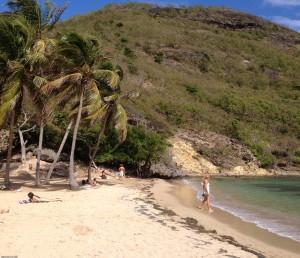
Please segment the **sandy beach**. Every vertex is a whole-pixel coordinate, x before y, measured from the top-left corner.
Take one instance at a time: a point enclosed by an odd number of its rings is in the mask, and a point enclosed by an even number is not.
[[[101,181],[97,187],[72,191],[66,189],[66,179],[58,180],[43,189],[35,189],[29,186],[24,186],[16,191],[2,191],[0,195],[0,209],[10,209],[8,213],[0,214],[0,256],[16,256],[20,258],[59,257],[296,257],[296,253],[292,252],[266,244],[257,245],[229,226],[222,223],[215,218],[181,203],[180,197],[173,194],[174,185],[162,180],[142,180],[129,178],[120,181],[115,178]],[[29,204],[19,204],[19,200],[24,200],[29,190],[48,200],[60,199],[62,202],[53,202]]]

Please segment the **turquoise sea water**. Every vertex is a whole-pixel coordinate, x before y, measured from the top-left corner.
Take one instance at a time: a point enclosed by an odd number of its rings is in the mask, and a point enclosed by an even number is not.
[[[291,177],[287,178],[216,178],[210,181],[213,205],[237,216],[246,221],[252,222],[259,226],[279,235],[291,238],[300,242],[300,178]],[[184,181],[198,192],[198,197],[201,198],[201,178],[191,178]]]

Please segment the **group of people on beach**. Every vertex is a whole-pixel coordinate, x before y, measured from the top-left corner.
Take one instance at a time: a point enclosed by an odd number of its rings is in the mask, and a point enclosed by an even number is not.
[[[202,183],[201,181],[202,189],[202,200],[198,207],[198,208],[202,210],[207,207],[208,212],[212,214],[213,210],[211,207],[211,200],[210,189],[209,176],[204,176]],[[27,194],[29,198],[29,203],[36,202],[43,202],[40,197],[31,192]],[[94,178],[90,183],[88,179],[84,179],[81,181],[81,185],[84,186],[96,186],[97,184],[97,178]],[[123,164],[121,164],[118,169],[117,178],[121,179],[125,177],[125,168]],[[103,169],[101,169],[99,177],[103,180],[109,179],[108,178],[108,176],[112,176],[112,174]]]
[[[34,203],[46,202],[53,201],[62,201],[57,199],[53,200],[50,200],[42,198],[32,192],[29,192],[27,195],[29,199],[28,200],[24,200],[18,202],[21,204]],[[91,186],[96,186],[97,184],[97,178],[94,178],[91,182],[87,179],[83,179],[80,184],[84,187]],[[125,177],[125,168],[123,164],[121,164],[116,175],[117,179],[121,179]],[[108,176],[115,176],[103,169],[101,169],[99,177],[103,180],[109,179],[108,178]]]
[[[115,175],[112,173],[111,173],[104,169],[100,170],[100,176],[99,174],[100,179],[105,180],[109,178],[108,176],[117,177],[119,179],[123,179],[125,176],[125,168],[123,164],[120,164],[118,171]],[[87,185],[96,186],[97,184],[97,178],[95,178],[90,182],[89,183],[89,179],[84,179],[81,181],[81,185],[83,186]]]

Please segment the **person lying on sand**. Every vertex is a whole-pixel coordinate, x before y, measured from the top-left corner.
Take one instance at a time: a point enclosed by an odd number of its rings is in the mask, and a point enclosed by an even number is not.
[[[203,192],[202,196],[203,198],[202,203],[197,207],[200,209],[204,209],[202,208],[206,205],[210,214],[211,212],[212,214],[213,210],[211,207],[210,198],[210,187],[209,178],[210,177],[206,176],[201,184],[202,184]]]
[[[40,198],[40,197],[31,192],[28,193],[29,201],[29,202],[33,203],[34,202],[39,202],[38,198],[39,200]]]
[[[29,200],[28,201],[26,200],[19,201],[20,204],[37,203],[41,203],[56,202],[60,202],[63,200],[57,199],[50,200],[48,199],[42,198],[38,196],[31,192],[29,192],[27,196],[29,197]]]

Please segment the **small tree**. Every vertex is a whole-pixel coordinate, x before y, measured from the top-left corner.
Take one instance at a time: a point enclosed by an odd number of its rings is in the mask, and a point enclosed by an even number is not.
[[[113,132],[107,137],[103,143],[104,148],[105,148],[103,152],[97,156],[96,161],[101,162],[124,163],[135,168],[137,176],[143,177],[147,177],[151,175],[151,165],[154,163],[159,161],[163,155],[167,147],[166,139],[156,132],[152,131],[140,126],[129,126],[128,131],[127,137],[124,143],[116,148],[112,147],[115,145],[116,140],[114,139],[116,134]]]

